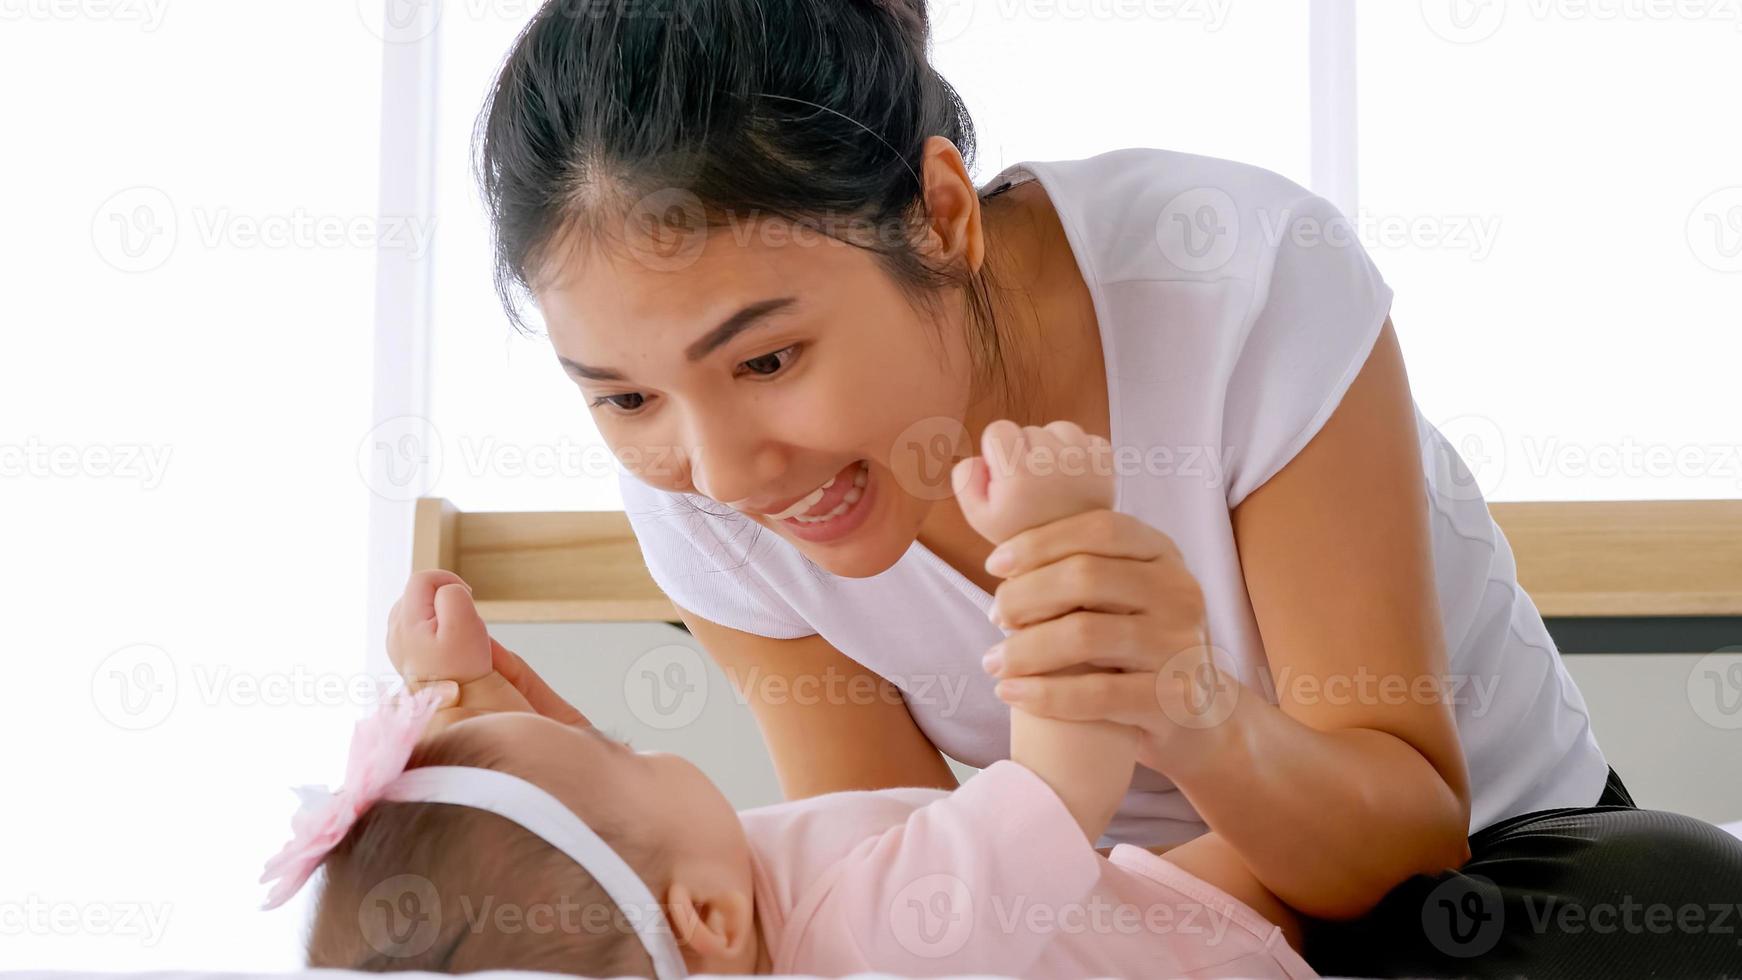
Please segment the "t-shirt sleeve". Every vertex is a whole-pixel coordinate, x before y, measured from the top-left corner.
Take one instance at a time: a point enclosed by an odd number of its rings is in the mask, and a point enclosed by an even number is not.
[[[782,542],[768,539],[773,533],[718,503],[653,488],[625,470],[619,470],[619,485],[626,515],[638,541],[646,568],[657,586],[676,604],[710,621],[736,630],[776,638],[793,638],[817,633],[779,593],[761,565]]]
[[[854,849],[839,865],[805,921],[791,923],[799,930],[790,967],[820,975],[871,970],[908,976],[969,973],[1028,976],[1037,957],[1056,936],[1052,929],[1033,926],[1035,911],[1054,916],[1084,901],[1101,876],[1101,860],[1056,792],[1036,774],[1012,760],[998,760],[946,797],[914,810],[905,821]]]
[[[1227,453],[1227,499],[1230,510],[1282,469],[1321,429],[1364,364],[1389,313],[1393,294],[1345,218],[1327,199],[1311,193],[1291,206],[1258,261],[1251,312],[1244,329],[1237,333],[1234,359],[1225,393],[1222,443]]]

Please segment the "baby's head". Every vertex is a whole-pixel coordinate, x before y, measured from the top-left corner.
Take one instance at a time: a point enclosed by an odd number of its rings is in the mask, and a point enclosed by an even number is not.
[[[587,869],[524,826],[488,810],[448,803],[379,801],[365,811],[328,856],[307,944],[309,966],[381,971],[422,970],[457,973],[488,969],[523,969],[604,977],[620,975],[655,976],[654,965],[630,922],[650,910],[620,909]],[[756,973],[761,944],[754,908],[749,847],[734,808],[698,768],[676,755],[638,752],[590,727],[571,726],[525,712],[500,712],[459,720],[417,745],[406,771],[438,766],[478,767],[517,776],[544,790],[578,816],[632,868],[664,910],[690,973]]]

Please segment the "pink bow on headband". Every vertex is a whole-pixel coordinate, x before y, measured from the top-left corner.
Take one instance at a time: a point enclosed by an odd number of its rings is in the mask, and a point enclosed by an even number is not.
[[[358,721],[354,727],[343,783],[336,793],[314,785],[295,788],[302,804],[292,818],[293,837],[266,864],[260,883],[278,879],[262,909],[274,909],[294,895],[320,865],[329,851],[341,841],[357,819],[381,798],[382,791],[403,772],[413,749],[431,717],[454,692],[450,685],[434,684],[408,696],[402,694],[384,701],[373,714]]]

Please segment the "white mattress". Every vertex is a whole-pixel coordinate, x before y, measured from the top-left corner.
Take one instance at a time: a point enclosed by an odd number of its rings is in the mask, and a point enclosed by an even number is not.
[[[297,972],[267,973],[223,973],[188,971],[173,971],[122,973],[84,973],[69,971],[0,971],[0,980],[106,980],[361,980],[381,975],[337,970],[309,970]],[[532,978],[550,978],[562,975],[517,971],[488,971],[466,975],[477,980],[528,980]],[[445,978],[449,975],[424,972],[405,972],[391,975],[404,980]],[[1718,825],[1742,840],[1742,820]],[[892,975],[867,973],[854,976],[868,980],[900,980]],[[964,975],[957,980],[1005,980],[983,975]],[[711,980],[707,975],[698,975],[694,980]],[[1348,980],[1348,978],[1326,978],[1326,980]]]

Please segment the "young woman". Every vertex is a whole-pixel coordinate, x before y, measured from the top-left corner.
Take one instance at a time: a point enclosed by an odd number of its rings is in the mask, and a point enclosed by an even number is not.
[[[1007,757],[1008,711],[1129,725],[1140,731],[1139,771],[1104,841],[1148,845],[1190,869],[1241,868],[1256,906],[1305,926],[1304,954],[1321,972],[1360,975],[1716,973],[1736,948],[1717,928],[1629,929],[1622,906],[1705,906],[1742,897],[1742,845],[1695,819],[1636,809],[1594,740],[1585,705],[1515,574],[1510,551],[1456,453],[1415,407],[1389,312],[1392,292],[1332,205],[1285,178],[1250,165],[1156,149],[1123,149],[1082,160],[1015,163],[981,190],[969,178],[975,131],[959,96],[928,64],[923,0],[681,0],[648,6],[552,0],[515,43],[480,122],[478,171],[496,230],[497,283],[510,312],[530,293],[558,356],[626,470],[622,493],[651,571],[701,643],[747,692],[789,797],[858,788],[955,785],[944,755],[981,767]],[[996,554],[964,521],[947,475],[999,418],[1031,426],[1066,419],[1112,443],[1116,504],[1023,533]]]

